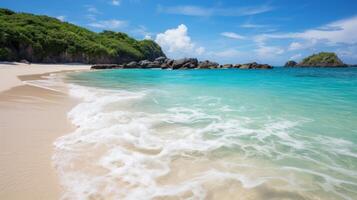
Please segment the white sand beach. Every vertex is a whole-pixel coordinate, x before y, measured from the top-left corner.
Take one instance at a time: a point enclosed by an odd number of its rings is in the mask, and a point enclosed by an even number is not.
[[[74,130],[74,127],[67,118],[67,112],[76,104],[76,100],[71,98],[64,92],[59,92],[26,84],[24,81],[29,80],[40,79],[42,74],[57,72],[79,70],[87,70],[91,67],[88,65],[55,65],[11,63],[1,63],[0,66],[0,192],[0,199],[17,199],[38,200],[59,199],[61,189],[56,175],[55,170],[51,164],[51,159],[53,151],[53,141],[57,138]]]

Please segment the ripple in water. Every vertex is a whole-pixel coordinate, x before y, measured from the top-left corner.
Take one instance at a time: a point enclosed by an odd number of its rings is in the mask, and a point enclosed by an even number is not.
[[[69,113],[69,117],[78,128],[75,132],[57,139],[55,143],[56,150],[53,159],[65,190],[62,199],[234,199],[238,197],[244,199],[355,199],[357,194],[357,161],[356,128],[353,120],[357,119],[354,99],[357,98],[356,83],[348,82],[346,88],[341,88],[339,79],[334,86],[350,91],[350,96],[346,97],[343,91],[330,93],[330,90],[337,91],[324,79],[311,85],[308,80],[303,83],[296,81],[295,74],[290,71],[274,71],[261,74],[261,72],[224,71],[194,71],[174,72],[147,70],[119,70],[117,71],[82,73],[70,78],[72,95],[83,98],[82,102]],[[342,98],[345,105],[334,105],[333,99],[327,102],[316,101],[330,96]],[[311,86],[299,88],[299,84]],[[338,111],[332,110],[337,106]]]

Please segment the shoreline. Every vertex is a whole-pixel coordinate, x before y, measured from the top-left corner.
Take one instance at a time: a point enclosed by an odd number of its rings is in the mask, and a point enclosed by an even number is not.
[[[28,64],[13,62],[0,62],[0,92],[5,91],[17,86],[25,85],[22,80],[20,80],[19,76],[34,75],[41,75],[50,73],[70,71],[83,70],[89,70],[91,65],[77,64]]]
[[[90,66],[62,65],[42,65],[36,64],[32,65],[20,64],[0,64],[0,74],[2,81],[0,89],[0,163],[1,167],[0,174],[0,199],[59,199],[61,192],[60,182],[55,169],[52,165],[52,158],[54,151],[53,142],[59,137],[69,133],[76,129],[67,117],[67,113],[78,103],[78,100],[69,96],[65,86],[60,86],[59,90],[44,87],[40,87],[25,81],[45,80],[44,76],[54,73],[61,73],[69,71],[86,70]]]

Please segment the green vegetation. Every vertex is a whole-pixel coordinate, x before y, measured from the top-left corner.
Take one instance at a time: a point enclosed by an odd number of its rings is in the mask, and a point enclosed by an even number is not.
[[[24,13],[16,13],[7,9],[0,9],[0,60],[13,61],[17,61],[25,59],[31,62],[46,62],[50,63],[57,62],[71,62],[94,63],[122,63],[137,60],[149,59],[150,60],[160,56],[165,56],[158,44],[151,40],[146,40],[138,41],[130,37],[124,33],[109,31],[104,31],[100,33],[96,33],[75,25],[61,21],[55,18]]]
[[[345,65],[338,57],[335,53],[329,52],[319,52],[321,53],[311,55],[311,56],[304,58],[302,62],[297,65],[301,66],[345,66]]]

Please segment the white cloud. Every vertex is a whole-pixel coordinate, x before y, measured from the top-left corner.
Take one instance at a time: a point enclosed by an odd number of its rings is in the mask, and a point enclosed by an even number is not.
[[[273,7],[266,5],[261,5],[263,6],[249,7],[241,8],[240,11],[242,16],[249,15],[254,15],[263,13],[268,12],[274,9]]]
[[[348,59],[350,62],[351,58],[352,60],[356,60],[357,58],[357,46],[348,46],[346,47],[337,49],[336,52],[338,55],[345,59]],[[356,61],[353,62],[356,63]]]
[[[89,24],[88,25],[95,28],[106,29],[110,30],[114,30],[122,28],[126,26],[127,26],[128,22],[127,21],[112,19],[113,20],[109,20],[95,21]]]
[[[121,1],[119,0],[112,0],[111,3],[111,4],[115,6],[119,6],[121,3]]]
[[[250,23],[245,23],[241,25],[240,26],[240,27],[245,28],[266,28],[271,26],[269,25],[256,24]]]
[[[327,40],[328,42],[335,43],[341,43],[352,44],[357,43],[357,16],[354,17],[337,21],[331,23],[319,28],[315,29],[308,30],[304,32],[300,33],[296,33],[296,37],[306,39]]]
[[[198,55],[202,55],[205,51],[205,48],[203,47],[199,47],[195,50]]]
[[[292,42],[289,46],[289,48],[288,49],[292,51],[295,50],[299,50],[304,48],[304,47],[301,43],[297,42]]]
[[[87,8],[87,12],[95,14],[100,14],[100,13],[96,7],[91,5],[86,5],[85,7]]]
[[[243,54],[242,53],[242,52],[239,51],[235,49],[228,49],[226,50],[225,50],[214,53],[215,56],[229,58],[237,57]]]
[[[222,36],[233,39],[245,39],[245,37],[241,35],[231,32],[225,32],[221,33]]]
[[[335,45],[339,43],[350,44],[357,44],[357,16],[349,18],[333,22],[323,26],[301,32],[282,33],[276,34],[262,34],[255,37],[261,40],[274,39],[300,39],[307,40],[316,44],[320,42],[330,45]]]
[[[62,16],[57,16],[56,18],[61,21],[65,21],[66,17],[67,16],[60,15]]]
[[[271,46],[262,45],[258,47],[259,48],[255,50],[258,55],[265,58],[266,57],[271,57],[282,54],[285,52],[284,49],[280,48],[281,47]]]
[[[152,40],[152,37],[150,35],[146,35],[145,34],[144,39],[148,40]]]
[[[173,56],[192,56],[192,54],[200,54],[204,53],[205,49],[202,47],[196,47],[196,44],[192,42],[190,37],[188,35],[188,29],[185,24],[180,24],[177,28],[169,29],[162,33],[157,34],[155,41],[162,47],[165,52],[172,55]]]
[[[143,37],[145,39],[152,39],[152,33],[148,31],[146,27],[142,25],[139,25],[141,26],[137,26],[139,27],[135,29],[134,28],[132,32],[137,35],[139,35]]]
[[[291,56],[289,60],[296,60],[302,57],[302,54],[296,54],[292,56]]]
[[[209,8],[205,8],[197,6],[183,6],[167,7],[165,8],[161,6],[159,6],[158,9],[161,13],[162,12],[170,14],[178,14],[192,16],[209,16],[213,14],[213,10]]]
[[[180,6],[164,7],[159,5],[158,7],[158,11],[161,12],[169,14],[174,14],[192,16],[244,16],[255,15],[263,13],[268,12],[274,9],[274,8],[268,5],[263,5],[247,7],[234,7],[228,8],[208,7],[204,7],[188,5]]]

